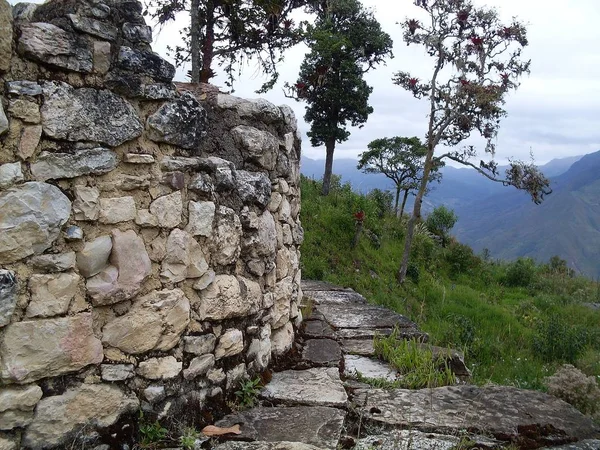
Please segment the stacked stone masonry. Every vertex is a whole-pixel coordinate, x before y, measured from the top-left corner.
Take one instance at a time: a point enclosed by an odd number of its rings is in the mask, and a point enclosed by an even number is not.
[[[13,7],[0,1],[0,449],[64,448],[82,440],[91,442],[107,428],[125,427],[142,409],[163,416],[188,408],[201,408],[213,398],[236,388],[241,379],[262,372],[273,358],[289,350],[301,318],[297,302],[301,298],[299,261],[303,232],[299,219],[300,202],[299,179],[300,142],[292,110],[260,100],[249,101],[216,92],[211,86],[173,85],[174,67],[151,50],[152,32],[143,20],[141,4],[134,0],[55,0],[39,5],[21,3]]]

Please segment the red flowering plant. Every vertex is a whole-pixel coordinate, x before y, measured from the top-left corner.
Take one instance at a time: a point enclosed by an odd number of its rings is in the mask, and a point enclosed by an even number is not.
[[[540,203],[545,195],[550,194],[549,182],[533,163],[511,160],[509,169],[503,174],[499,174],[494,159],[500,120],[507,115],[504,107],[506,95],[517,88],[522,75],[529,73],[530,61],[521,59],[523,48],[528,45],[526,26],[514,18],[510,24],[502,24],[495,9],[475,6],[471,0],[415,0],[415,4],[427,18],[420,21],[415,18],[408,18],[402,24],[404,41],[409,45],[421,45],[433,61],[430,80],[420,80],[407,71],[398,71],[392,80],[415,97],[429,101],[428,127],[425,142],[427,150],[420,187],[415,200],[413,214],[409,224],[402,263],[397,280],[404,282],[415,223],[419,218],[422,201],[432,169],[444,159],[449,159],[471,167],[490,179],[528,192],[535,203]],[[486,142],[481,156],[473,145],[458,147],[462,142],[474,134],[480,135]],[[436,156],[436,150],[439,144],[445,147],[445,153]],[[471,162],[476,156],[480,164]]]
[[[362,210],[355,212],[354,214],[354,218],[356,222],[364,222],[365,218],[365,212]]]

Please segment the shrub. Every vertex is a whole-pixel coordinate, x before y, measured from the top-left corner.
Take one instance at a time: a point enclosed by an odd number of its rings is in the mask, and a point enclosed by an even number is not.
[[[449,246],[446,255],[446,259],[450,266],[450,274],[455,275],[465,273],[474,268],[478,265],[479,259],[474,254],[472,249],[468,246],[453,240]]]
[[[571,363],[575,362],[586,346],[588,341],[588,337],[586,329],[570,326],[558,315],[552,315],[538,325],[538,331],[533,341],[533,347],[535,352],[544,360],[548,362],[558,361],[562,361]]]
[[[525,287],[531,284],[534,279],[536,271],[535,262],[530,258],[518,258],[517,260],[509,264],[507,270],[504,280],[506,285],[514,287]]]
[[[445,246],[449,232],[454,226],[458,218],[453,210],[447,209],[444,205],[437,207],[430,213],[425,222],[429,230],[441,238],[442,242],[442,246]]]
[[[546,385],[550,394],[562,399],[576,408],[583,413],[600,419],[600,388],[593,376],[587,376],[575,367],[569,364],[564,364],[553,376],[546,378]]]
[[[383,191],[379,189],[374,189],[368,193],[367,198],[375,207],[378,218],[382,218],[387,215],[391,214],[392,208],[393,194],[389,191]]]

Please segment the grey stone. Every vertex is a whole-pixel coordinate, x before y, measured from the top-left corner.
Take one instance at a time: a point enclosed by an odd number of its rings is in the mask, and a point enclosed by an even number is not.
[[[80,31],[106,40],[113,41],[117,38],[118,33],[118,29],[114,26],[108,23],[75,14],[68,14],[67,16],[75,29]]]
[[[42,125],[24,125],[23,127],[18,146],[17,153],[20,158],[24,160],[30,158],[34,155],[40,141],[42,133]]]
[[[4,111],[4,110],[3,106],[0,101],[0,135],[4,134],[9,128],[9,124],[8,119]]]
[[[59,188],[49,184],[38,182],[29,182],[11,188],[0,193],[0,261],[7,263],[14,262],[33,254],[40,254],[49,247],[58,238],[61,228],[70,217],[71,209],[71,203]]]
[[[13,18],[15,22],[30,22],[33,16],[33,14],[39,5],[40,4],[28,3],[24,3],[20,2],[13,6]]]
[[[248,442],[228,441],[213,447],[216,450],[326,450],[326,449],[308,444],[297,442],[282,441],[276,442],[268,442],[262,441]]]
[[[90,364],[99,364],[103,358],[102,343],[93,335],[91,314],[84,313],[75,316],[14,323],[6,327],[3,338],[0,344],[0,353],[2,357],[0,364],[0,378],[5,381],[24,383],[47,377],[56,376],[76,371]]]
[[[101,198],[99,201],[100,207],[99,222],[105,224],[113,224],[135,220],[136,214],[136,206],[134,198],[130,196],[122,196],[124,197],[106,198]]]
[[[228,371],[226,375],[226,390],[230,391],[238,387],[243,378],[245,378],[246,374],[246,367],[245,363],[240,363]]]
[[[167,195],[161,196],[152,202],[149,209],[152,214],[157,218],[159,226],[165,228],[175,228],[180,223],[183,210],[183,205],[182,196],[180,190]]]
[[[291,277],[287,277],[276,283],[273,293],[274,297],[274,306],[271,314],[272,318],[271,323],[273,329],[277,329],[284,325],[289,321],[291,300],[292,300],[293,286],[293,281]]]
[[[13,117],[18,118],[28,123],[38,124],[41,119],[40,112],[40,108],[36,102],[21,98],[17,98],[15,99],[11,99],[9,109],[9,114]]]
[[[119,48],[118,59],[118,67],[124,70],[130,71],[137,74],[141,74],[149,76],[159,81],[170,82],[173,78],[175,74],[175,67],[155,53],[148,51],[135,49],[125,46]]]
[[[145,398],[151,403],[155,403],[164,399],[166,395],[165,392],[165,387],[161,385],[152,385],[144,389],[143,393]]]
[[[212,156],[207,158],[202,158],[200,161],[200,168],[212,174],[214,178],[214,187],[219,192],[232,190],[236,188],[236,171],[233,163],[224,159]]]
[[[270,170],[274,170],[277,160],[277,154],[279,147],[278,139],[269,132],[259,130],[253,127],[243,125],[239,125],[231,130],[235,141],[239,145],[248,153],[249,160],[253,162],[263,169]]]
[[[143,42],[148,44],[152,43],[152,30],[150,26],[126,22],[122,25],[123,37],[132,42]]]
[[[49,273],[63,272],[76,267],[76,256],[75,252],[65,252],[67,253],[52,254],[48,254],[32,257],[30,261],[33,268],[37,270]]]
[[[197,291],[201,291],[207,288],[214,280],[216,275],[214,271],[210,268],[206,273],[199,278],[193,285],[193,289]]]
[[[284,354],[289,351],[292,347],[294,340],[294,331],[293,326],[291,322],[287,322],[285,325],[278,329],[272,331],[271,340],[271,344],[272,354],[275,356],[280,356]]]
[[[461,437],[432,433],[425,433],[415,430],[389,430],[381,434],[371,435],[359,439],[354,449],[357,450],[370,450],[375,448],[401,450],[412,450],[416,449],[423,450],[449,450],[456,449]]]
[[[136,211],[135,223],[142,227],[158,227],[158,222],[157,218],[146,209],[140,209]]]
[[[65,239],[68,241],[76,241],[81,240],[84,238],[84,234],[82,229],[80,227],[76,226],[69,226],[65,232]]]
[[[321,320],[310,320],[305,322],[304,334],[308,337],[319,338],[334,338],[335,334],[334,330],[325,322]]]
[[[182,171],[197,170],[200,166],[203,158],[195,157],[190,157],[164,156],[160,162],[161,169],[165,171]]]
[[[16,273],[10,270],[0,269],[0,328],[8,324],[9,324],[18,299],[18,286]]]
[[[418,390],[395,389],[391,390],[372,389],[356,391],[354,401],[359,408],[358,412],[367,420],[392,426],[434,432],[441,429],[445,433],[452,433],[464,429],[467,423],[471,432],[480,433],[506,441],[510,440],[520,446],[531,448],[566,444],[574,440],[594,438],[600,430],[591,420],[563,401],[538,391],[529,391],[507,386],[485,386],[462,385]]]
[[[33,411],[10,410],[0,414],[0,430],[11,430],[15,428],[20,428],[25,427],[31,423],[33,419]]]
[[[220,359],[238,354],[242,352],[244,347],[244,339],[242,331],[234,328],[225,331],[219,340],[215,350],[215,359]]]
[[[245,204],[254,204],[262,209],[266,208],[270,200],[271,192],[271,182],[266,174],[257,172],[250,172],[242,170],[238,170],[236,173],[237,191],[240,197]]]
[[[76,220],[97,220],[100,213],[100,207],[99,198],[100,194],[99,190],[93,187],[81,186],[75,186],[74,190],[75,198],[73,205],[73,211]]]
[[[80,273],[85,277],[91,277],[101,272],[108,264],[109,257],[112,250],[112,238],[106,234],[86,243],[83,249],[77,253],[77,265]]]
[[[163,142],[187,149],[197,149],[202,139],[206,133],[206,112],[195,97],[191,94],[186,92],[177,99],[173,101],[163,104],[158,111],[149,117],[147,121],[147,132],[149,139],[158,142]]]
[[[575,443],[567,444],[556,447],[552,447],[552,450],[596,450],[600,449],[600,439],[587,439]],[[551,450],[548,446],[541,450]]]
[[[195,355],[200,356],[205,354],[212,353],[215,347],[216,342],[216,338],[214,334],[206,334],[208,335],[196,336],[184,336],[184,351]]]
[[[135,375],[134,368],[133,364],[103,364],[100,366],[101,374],[101,378],[105,381],[123,381],[132,377]]]
[[[111,9],[108,5],[99,2],[95,2],[91,8],[90,12],[93,17],[95,17],[99,19],[105,19],[110,15]]]
[[[43,131],[50,138],[72,141],[90,141],[103,143],[112,146],[117,146],[142,134],[143,127],[133,106],[125,100],[108,90],[99,90],[91,88],[82,88],[76,89],[65,83],[59,82],[43,82],[44,103],[41,108]]]
[[[89,44],[83,39],[77,39],[75,35],[67,32],[56,26],[49,23],[24,23],[20,25],[21,35],[18,45],[18,50],[21,54],[38,62],[77,72],[91,72],[93,63],[92,60],[92,52]]]
[[[162,263],[160,276],[162,280],[172,283],[178,282],[188,278],[198,278],[205,274],[209,268],[207,261],[208,257],[193,236],[182,230],[175,228],[169,235],[166,245],[166,255]]]
[[[140,354],[152,350],[166,351],[178,344],[181,335],[185,330],[190,320],[190,304],[183,291],[179,289],[155,291],[136,300],[131,308],[127,313],[108,322],[102,330],[102,342],[129,354]]]
[[[99,74],[106,74],[110,70],[111,60],[111,46],[110,42],[100,41],[95,41],[93,44],[93,63],[94,71]]]
[[[365,377],[373,379],[381,379],[392,382],[397,380],[397,372],[388,364],[378,360],[358,355],[344,355],[344,363],[345,375],[348,377],[357,377],[359,374]]]
[[[324,365],[338,365],[342,356],[341,349],[338,343],[331,339],[310,339],[305,342],[305,346],[303,350],[302,356],[304,360],[310,363]]]
[[[42,275],[34,274],[29,279],[29,289],[31,293],[31,300],[26,311],[27,318],[38,317],[49,317],[57,315],[62,315],[67,313],[70,305],[77,292],[80,279],[79,275],[72,273],[61,273],[57,274]]]
[[[256,231],[251,233],[245,233],[242,243],[243,254],[253,258],[263,260],[266,258],[274,258],[277,247],[277,237],[275,221],[272,215],[268,211],[264,211],[257,219]]]
[[[224,109],[235,109],[241,118],[253,118],[260,122],[269,123],[273,123],[282,121],[283,115],[279,108],[266,100],[261,98],[255,99],[244,99],[225,94],[219,93],[217,96],[217,106]]]
[[[470,377],[471,373],[467,366],[466,366],[463,353],[455,349],[439,347],[428,344],[417,343],[419,350],[426,352],[431,352],[434,359],[445,361],[449,368],[456,376],[463,377]]]
[[[283,115],[284,121],[288,126],[294,130],[298,129],[297,128],[297,120],[295,116],[295,114],[292,108],[288,105],[280,105],[279,108]]]
[[[0,36],[0,72],[6,72],[10,69],[10,65],[12,53],[13,29],[13,18],[11,5],[5,1],[0,3],[0,27],[3,31]],[[2,134],[1,130],[0,134]]]
[[[134,164],[153,164],[155,161],[154,155],[149,154],[128,153],[124,155],[123,161],[127,163]]]
[[[107,190],[118,189],[125,191],[130,191],[140,189],[147,189],[150,185],[150,175],[145,175],[139,176],[123,174],[119,174],[115,179],[115,180],[109,183],[103,183],[100,185],[102,188]]]
[[[63,394],[47,397],[41,400],[36,408],[34,419],[25,432],[23,444],[29,448],[45,448],[69,442],[75,433],[85,427],[92,428],[106,428],[114,424],[123,414],[136,412],[139,407],[139,402],[134,395],[126,395],[117,386],[102,384],[84,384],[75,388],[69,389]]]
[[[3,387],[0,391],[0,413],[1,413],[11,410],[32,411],[42,397],[42,389],[36,385],[29,385],[21,387]]]
[[[264,399],[296,404],[301,404],[313,406],[329,406],[342,407],[346,404],[348,397],[340,379],[339,370],[335,368],[313,368],[305,370],[290,370],[273,373],[271,381],[261,390],[260,395]]]
[[[192,177],[188,186],[188,189],[192,191],[207,195],[211,195],[214,190],[214,186],[211,179],[210,175],[203,173],[197,174]]]
[[[6,86],[9,94],[18,95],[37,96],[42,94],[42,86],[36,82],[27,80],[19,80],[17,81],[10,81],[6,83]]]
[[[222,368],[212,368],[207,374],[207,378],[211,383],[215,384],[219,384],[223,382],[226,378],[226,376]]]
[[[138,367],[137,372],[140,375],[145,378],[153,380],[165,380],[177,377],[182,372],[182,362],[178,361],[172,356],[169,356],[161,358],[154,358],[141,362]]]
[[[17,442],[13,439],[8,437],[0,436],[0,450],[18,450]]]
[[[379,328],[375,329],[371,328],[369,329],[351,328],[349,329],[342,329],[336,330],[335,334],[337,338],[344,340],[345,339],[372,339],[376,336],[388,336],[392,334],[393,330],[392,328]]]
[[[190,201],[188,205],[189,217],[187,226],[184,230],[194,236],[204,236],[209,237],[212,233],[212,226],[215,213],[215,204],[212,202],[196,202]]]
[[[272,442],[274,447],[249,447],[254,449],[283,449],[290,450],[296,448],[302,449],[304,447],[294,447],[282,446],[281,441],[287,441],[312,445],[324,449],[333,449],[337,448],[346,413],[338,409],[326,407],[317,407],[297,406],[295,407],[281,407],[275,408],[259,407],[229,415],[216,423],[217,426],[226,427],[239,423],[244,424],[241,428],[242,434],[235,436],[236,439]],[[232,447],[243,449],[248,447]]]
[[[256,338],[252,339],[247,352],[247,359],[253,362],[250,367],[256,372],[260,372],[266,369],[271,359],[271,329],[268,324],[261,328],[259,336]]]
[[[32,173],[36,179],[43,181],[50,179],[72,178],[84,175],[94,174],[98,175],[110,172],[117,167],[117,161],[116,154],[111,150],[102,147],[96,148],[80,150],[76,154],[42,152],[36,161],[30,165]]]
[[[255,298],[249,297],[241,290],[239,281],[235,276],[222,274],[223,275],[216,275],[214,281],[205,289],[199,292],[200,303],[195,308],[201,320],[220,320],[237,317],[243,317],[249,315],[259,307]]]
[[[373,339],[344,339],[341,343],[344,352],[350,354],[365,356],[371,356],[375,354],[374,348]]]
[[[215,361],[215,356],[211,354],[207,354],[205,355],[199,356],[192,359],[190,363],[188,368],[183,370],[183,375],[184,379],[189,380],[196,378],[199,376],[204,375],[211,369],[214,367]]]
[[[236,262],[240,254],[241,249],[240,245],[242,233],[242,228],[240,219],[233,209],[223,206],[219,206],[216,216],[215,226],[213,230],[213,238],[211,241],[211,251],[213,264],[221,265],[225,266]]]

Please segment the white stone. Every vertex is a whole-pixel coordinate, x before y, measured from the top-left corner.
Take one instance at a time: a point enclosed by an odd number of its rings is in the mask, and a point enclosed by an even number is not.
[[[208,335],[196,336],[184,336],[184,351],[198,356],[213,352],[214,348],[215,348],[216,338],[214,334],[206,334]]]
[[[76,264],[76,256],[75,252],[66,252],[68,253],[50,254],[46,254],[33,257],[30,260],[31,265],[37,270],[51,273],[67,271],[67,270],[75,268]]]
[[[24,180],[23,174],[21,168],[21,163],[17,162],[15,163],[9,163],[0,165],[0,189],[5,189],[10,187],[15,184]]]
[[[275,356],[280,356],[284,354],[291,349],[293,344],[294,338],[294,333],[293,326],[291,322],[287,322],[284,326],[276,330],[272,331],[271,338],[271,342],[272,354]]]
[[[80,273],[87,278],[95,275],[102,271],[108,264],[108,262],[112,248],[112,238],[106,234],[86,243],[83,249],[77,253],[77,265]]]
[[[140,375],[145,378],[153,380],[165,380],[177,377],[182,372],[182,362],[175,359],[177,358],[171,356],[160,358],[154,358],[141,362],[138,367],[137,372]]]
[[[274,291],[274,304],[272,312],[272,328],[275,329],[279,328],[286,324],[289,320],[290,310],[290,305],[292,300],[293,286],[293,280],[291,277],[287,277],[277,282]]]
[[[143,390],[144,397],[151,403],[154,403],[160,401],[165,398],[165,390],[164,386],[160,385],[152,385]]]
[[[29,280],[29,288],[31,292],[31,300],[26,311],[27,318],[38,317],[48,317],[65,314],[67,313],[70,304],[77,292],[80,278],[76,273],[61,273],[50,275],[32,275]]]
[[[135,223],[140,226],[144,228],[145,227],[158,227],[158,219],[147,209],[139,209],[136,214]]]
[[[252,369],[258,372],[266,369],[271,359],[271,329],[268,324],[261,328],[259,336],[251,341],[247,354],[247,358],[252,361]]]
[[[242,352],[244,347],[243,331],[233,328],[225,331],[219,339],[219,341],[215,350],[215,358],[218,360],[227,357],[235,355]]]
[[[73,210],[76,220],[97,220],[100,214],[100,206],[99,199],[100,193],[98,189],[92,187],[80,186],[76,186],[74,189],[75,199],[73,203]]]
[[[207,288],[214,280],[216,275],[214,271],[211,268],[194,283],[193,288],[194,289],[198,291],[201,291]]]
[[[262,168],[268,170],[273,170],[276,164],[279,145],[278,139],[273,135],[266,131],[262,131],[250,126],[243,125],[239,125],[230,130],[237,144],[241,146],[247,153],[250,160],[258,165]]]
[[[151,164],[155,162],[154,156],[150,154],[146,154],[126,153],[124,157],[123,161],[127,163],[134,164]]]
[[[188,368],[183,370],[183,377],[187,380],[191,380],[200,376],[205,375],[208,371],[214,367],[215,361],[215,356],[211,354],[207,354],[205,355],[199,356],[192,359],[190,363]]]
[[[231,275],[217,275],[212,283],[205,289],[199,293],[200,302],[195,308],[201,320],[220,320],[237,317],[243,317],[248,315],[259,306],[253,303],[254,298],[247,298],[242,293],[240,287],[240,283],[236,277]]]
[[[207,258],[200,246],[193,236],[186,232],[179,229],[173,229],[167,240],[166,247],[166,255],[163,261],[161,273],[160,275],[162,280],[172,283],[178,282],[188,278],[198,278],[207,273],[209,267],[207,262]]]
[[[175,228],[180,223],[183,210],[182,195],[180,191],[177,191],[170,194],[158,198],[152,202],[149,209],[152,214],[157,218],[159,226],[165,228]]]
[[[10,410],[32,411],[42,397],[42,389],[37,385],[28,385],[21,387],[3,387],[0,390],[0,413]]]
[[[125,197],[107,198],[100,198],[100,209],[99,222],[106,224],[114,224],[134,220],[136,216],[136,207],[134,198],[130,196],[123,196]]]
[[[184,230],[194,236],[204,236],[208,237],[211,236],[213,227],[213,221],[215,214],[215,204],[212,202],[198,202],[190,201],[188,206],[189,216],[188,225]]]
[[[213,235],[211,251],[213,264],[228,265],[236,262],[240,254],[241,249],[240,244],[242,233],[242,228],[240,220],[237,214],[230,208],[219,206],[216,225],[213,231]]]
[[[240,363],[226,373],[227,380],[226,383],[226,390],[230,391],[239,386],[241,381],[246,375],[246,367],[245,363]]]
[[[134,368],[133,364],[103,364],[100,366],[101,372],[101,378],[105,381],[123,381],[130,378],[134,376]]]
[[[345,375],[349,377],[357,377],[358,372],[364,377],[376,379],[383,379],[392,382],[397,380],[397,372],[388,365],[378,360],[358,355],[344,355],[344,365]]]

